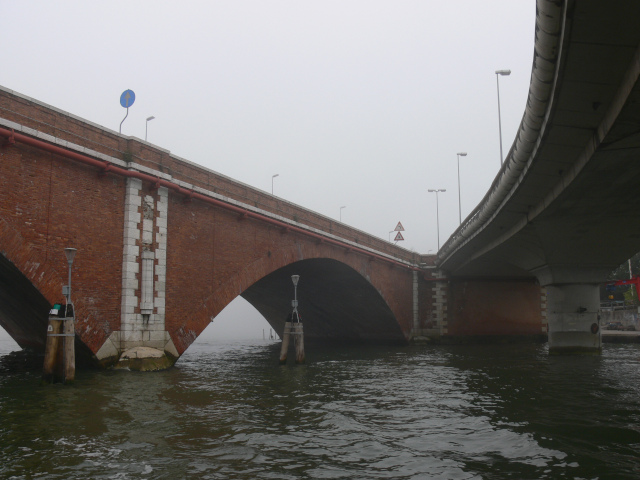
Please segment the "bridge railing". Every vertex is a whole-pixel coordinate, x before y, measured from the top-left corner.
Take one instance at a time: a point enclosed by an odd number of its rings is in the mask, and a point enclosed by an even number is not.
[[[92,151],[126,162],[133,168],[140,166],[160,173],[184,184],[199,188],[289,220],[411,264],[429,263],[430,257],[423,256],[362,231],[230,178],[172,154],[168,151],[133,137],[128,137],[0,86],[0,117],[45,134],[85,148],[89,156]]]

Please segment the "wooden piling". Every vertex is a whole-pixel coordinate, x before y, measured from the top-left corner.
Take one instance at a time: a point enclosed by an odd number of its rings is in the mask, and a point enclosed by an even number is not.
[[[61,351],[60,346],[62,336],[64,319],[56,316],[49,316],[48,320],[47,335],[45,347],[45,354],[43,368],[43,375],[42,379],[43,383],[51,383],[61,378],[60,363],[59,359]]]
[[[300,322],[294,324],[294,341],[296,360],[295,360],[297,364],[301,364],[305,363],[304,341],[303,330],[303,324]]]
[[[290,338],[292,327],[292,322],[286,322],[284,328],[282,339],[282,343],[280,355],[280,364],[286,364]]]
[[[63,383],[72,383],[75,379],[75,334],[74,317],[68,317],[64,319],[64,325],[63,329],[64,333],[63,341],[64,347],[64,363],[63,361],[64,368]]]
[[[69,383],[75,381],[75,336],[74,317],[63,318],[56,316],[49,316],[48,322],[44,361],[43,366],[43,375],[42,379],[43,383],[54,383],[58,382]]]

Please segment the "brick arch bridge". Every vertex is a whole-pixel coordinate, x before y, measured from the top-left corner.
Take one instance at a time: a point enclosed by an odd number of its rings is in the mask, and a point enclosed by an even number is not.
[[[163,351],[172,359],[178,358],[227,304],[241,294],[280,332],[289,309],[292,294],[291,273],[301,274],[300,307],[305,319],[306,338],[312,339],[408,342],[431,317],[431,286],[420,272],[432,257],[424,257],[201,167],[140,140],[120,135],[12,91],[0,88],[0,325],[23,347],[44,348],[47,313],[52,304],[62,301],[61,289],[67,282],[67,267],[63,249],[70,246],[79,249],[73,267],[72,294],[76,310],[76,336],[79,355],[109,366],[131,347],[146,346]]]

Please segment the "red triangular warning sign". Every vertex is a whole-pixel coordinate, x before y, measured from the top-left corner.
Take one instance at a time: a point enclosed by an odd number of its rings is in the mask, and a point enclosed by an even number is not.
[[[398,232],[394,239],[396,241],[403,241],[404,239],[401,233],[401,232],[398,231]]]
[[[394,231],[405,231],[405,230],[402,224],[400,223],[402,222],[398,222],[397,226],[395,227]]]

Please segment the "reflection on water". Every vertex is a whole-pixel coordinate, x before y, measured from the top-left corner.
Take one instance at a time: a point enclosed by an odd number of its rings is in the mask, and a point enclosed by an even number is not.
[[[204,343],[194,344],[173,369],[164,372],[80,371],[74,386],[39,386],[41,364],[30,365],[0,349],[4,367],[0,365],[0,478],[52,478],[245,479],[350,478],[438,479],[639,478],[640,468],[637,451],[640,446],[640,346],[607,344],[602,357],[548,357],[545,346],[407,347],[307,349],[308,364],[278,366],[278,344],[261,342],[228,344]],[[14,367],[7,369],[11,357]]]

